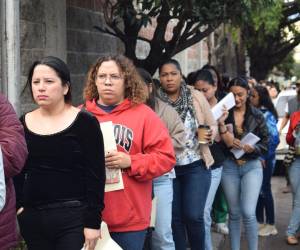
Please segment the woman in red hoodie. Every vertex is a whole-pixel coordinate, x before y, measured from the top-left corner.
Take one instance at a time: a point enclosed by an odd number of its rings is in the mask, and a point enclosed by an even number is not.
[[[89,71],[86,84],[84,91],[85,105],[86,110],[90,112],[97,117],[100,122],[111,121],[114,125],[114,134],[117,146],[117,151],[106,154],[106,168],[117,168],[122,170],[122,176],[124,184],[124,189],[105,193],[105,207],[103,215],[103,220],[107,223],[113,239],[125,250],[142,250],[145,234],[150,222],[152,183],[152,179],[170,171],[175,164],[175,158],[172,143],[167,130],[157,115],[148,107],[144,104],[145,100],[145,94],[143,90],[143,83],[131,61],[123,56],[120,55],[116,56],[106,56],[98,59]]]
[[[287,143],[291,146],[295,146],[295,159],[290,168],[289,169],[289,176],[291,184],[292,189],[293,201],[293,208],[290,219],[288,227],[286,233],[286,240],[289,245],[295,245],[299,244],[298,236],[300,231],[300,154],[299,150],[300,146],[300,112],[299,110],[291,114],[290,123],[288,131],[286,138]]]

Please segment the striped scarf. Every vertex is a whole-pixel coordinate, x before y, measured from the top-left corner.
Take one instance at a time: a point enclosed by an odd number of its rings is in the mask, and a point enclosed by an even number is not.
[[[195,113],[191,91],[186,85],[187,84],[181,84],[179,97],[176,101],[172,101],[168,96],[166,92],[165,92],[161,86],[158,90],[158,94],[161,100],[167,103],[173,107],[176,110],[184,124],[185,120],[188,111],[190,111],[191,116],[195,119]]]

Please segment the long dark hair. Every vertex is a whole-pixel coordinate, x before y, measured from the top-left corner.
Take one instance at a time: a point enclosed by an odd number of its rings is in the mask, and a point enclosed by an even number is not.
[[[241,87],[247,90],[248,94],[249,94],[250,88],[246,77],[240,76],[233,78],[228,84],[228,91],[229,91],[231,87],[236,86]],[[249,109],[250,105],[250,102],[249,95],[248,96],[246,102],[246,109],[249,110],[251,109]]]
[[[259,107],[264,107],[272,113],[276,119],[277,121],[278,119],[278,115],[273,103],[271,99],[268,91],[266,87],[259,85],[257,85],[253,88],[257,91],[259,98]]]
[[[196,82],[201,80],[204,81],[213,86],[217,86],[217,83],[214,81],[213,76],[211,72],[211,71],[204,69],[202,69],[196,72],[195,81],[193,85],[195,85]]]
[[[59,58],[53,56],[49,56],[45,57],[40,60],[35,61],[31,66],[29,70],[29,71],[26,84],[22,92],[23,94],[26,88],[30,88],[30,93],[33,100],[32,83],[32,79],[35,67],[39,65],[45,65],[53,69],[61,80],[63,86],[68,85],[68,91],[66,95],[64,97],[65,103],[71,104],[72,101],[71,88],[70,72],[68,67],[64,61],[63,61]]]
[[[222,83],[222,80],[219,72],[216,67],[212,66],[214,65],[207,64],[202,67],[203,70],[207,70],[211,72],[213,78],[215,83],[216,83],[218,91],[221,92],[219,91],[224,91],[225,89]]]
[[[247,90],[248,92],[250,89],[250,88],[246,77],[240,76],[238,77],[236,77],[231,80],[228,84],[228,91],[231,87],[236,86],[238,86],[243,88]]]

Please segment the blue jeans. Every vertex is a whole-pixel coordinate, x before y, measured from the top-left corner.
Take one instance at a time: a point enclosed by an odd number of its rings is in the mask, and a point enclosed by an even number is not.
[[[273,155],[273,156],[266,160],[266,165],[263,169],[263,180],[262,187],[260,192],[256,210],[257,221],[262,224],[266,223],[267,224],[273,225],[275,224],[274,213],[274,202],[271,187],[271,179],[275,165],[275,155]],[[266,218],[264,220],[264,213],[265,211],[265,216]]]
[[[211,171],[205,168],[203,161],[197,161],[190,164],[182,166],[175,166],[176,178],[173,182],[173,189],[174,193],[173,198],[172,224],[173,234],[176,250],[186,250],[187,246],[186,241],[186,232],[190,244],[191,250],[203,250],[205,247],[205,236],[204,215],[204,211],[207,195],[210,187],[211,177]]]
[[[152,233],[152,250],[175,250],[175,245],[173,239],[171,223],[172,221],[172,212],[173,190],[173,179],[169,178],[169,176],[164,175],[153,180],[154,195],[157,199],[156,216],[155,229]]]
[[[111,232],[110,234],[112,239],[124,250],[142,250],[143,248],[144,243],[147,230],[140,230],[142,231],[123,232]]]
[[[286,236],[294,236],[300,228],[300,157],[297,157],[293,163],[292,164],[289,170],[289,176],[292,189],[293,201],[293,208],[291,216],[286,234],[288,235]]]
[[[207,196],[204,213],[205,231],[205,250],[212,250],[213,248],[211,238],[211,225],[212,221],[211,216],[212,205],[218,188],[221,180],[222,172],[222,167],[218,167],[220,168],[212,169],[211,172],[211,183],[209,191]]]
[[[262,167],[261,162],[257,159],[248,161],[242,166],[237,165],[235,161],[228,159],[223,162],[223,170],[221,182],[228,203],[229,211],[229,229],[231,245],[232,250],[240,250],[240,233],[241,235],[240,221],[242,216],[248,243],[248,250],[257,250],[258,246],[258,230],[255,211],[263,177]]]

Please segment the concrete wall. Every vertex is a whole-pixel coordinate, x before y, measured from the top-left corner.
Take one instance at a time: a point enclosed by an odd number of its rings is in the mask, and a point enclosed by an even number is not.
[[[83,1],[79,0],[54,0],[50,1],[46,0],[22,0],[20,3],[20,28],[21,58],[21,89],[23,90],[30,65],[36,60],[48,55],[57,56],[67,62],[71,72],[73,101],[75,105],[82,102],[82,91],[85,77],[89,67],[99,56],[109,53],[123,52],[122,44],[116,39],[108,35],[102,34],[92,27],[96,25],[100,26],[103,25],[103,17],[100,7],[100,0],[87,0]],[[31,99],[28,88],[21,96],[21,113],[27,112],[35,107]]]
[[[65,1],[29,0],[22,0],[20,3],[20,29],[21,59],[21,89],[23,89],[25,85],[29,69],[33,62],[40,59],[45,56],[51,55],[60,57],[61,59],[66,60],[66,8]],[[25,112],[34,108],[35,106],[32,101],[28,88],[21,96],[21,113]]]
[[[67,61],[71,70],[73,86],[73,98],[75,104],[81,103],[82,97],[82,92],[86,75],[90,66],[94,63],[99,56],[111,53],[123,53],[123,46],[119,40],[109,35],[101,33],[94,28],[94,26],[103,26],[104,21],[100,6],[100,1],[94,0],[87,0],[83,1],[75,0],[67,0],[67,7]]]
[[[21,89],[22,91],[25,85],[28,72],[30,65],[36,60],[40,59],[45,55],[46,39],[45,7],[45,2],[42,0],[21,0],[20,3],[20,34],[21,56]],[[21,113],[25,112],[34,108],[30,95],[28,90],[21,94]]]

